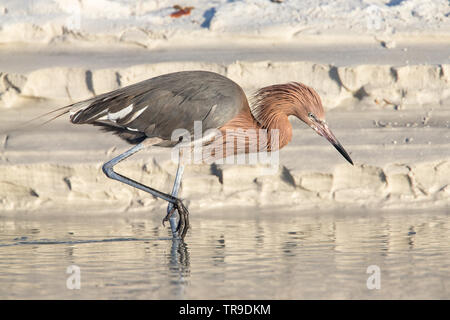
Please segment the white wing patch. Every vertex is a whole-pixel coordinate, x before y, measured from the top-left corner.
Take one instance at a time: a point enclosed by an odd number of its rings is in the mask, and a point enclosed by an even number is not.
[[[133,104],[130,104],[129,106],[114,113],[108,112],[108,116],[107,114],[108,120],[115,122],[115,121],[124,117],[128,115],[133,109]]]
[[[133,121],[143,113],[148,107],[148,105],[146,106],[133,114],[133,115],[129,120],[122,124],[124,124],[124,125],[129,123]]]
[[[72,122],[76,121],[76,120],[81,113],[91,105],[92,101],[93,100],[90,100],[86,102],[75,103],[72,107],[69,112],[69,116]]]
[[[105,115],[97,119],[95,120],[97,121],[104,121],[108,120],[108,119],[107,115]]]

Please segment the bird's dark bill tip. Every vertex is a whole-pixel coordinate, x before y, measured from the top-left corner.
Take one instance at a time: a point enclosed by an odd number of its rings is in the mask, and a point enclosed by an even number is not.
[[[347,159],[350,164],[353,165],[354,165],[354,164],[351,158],[350,157]]]
[[[352,160],[349,155],[340,143],[333,143],[334,146],[345,159],[352,165],[354,165],[353,161]]]

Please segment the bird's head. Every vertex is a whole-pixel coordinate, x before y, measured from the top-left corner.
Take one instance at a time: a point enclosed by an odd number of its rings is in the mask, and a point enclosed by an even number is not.
[[[338,150],[345,159],[353,165],[353,162],[348,154],[329,128],[325,118],[325,114],[320,97],[316,91],[310,87],[300,83],[294,82],[284,84],[274,85],[260,89],[255,96],[253,112],[259,122],[264,123],[270,121],[273,115],[282,113],[288,116],[292,115],[297,117],[314,130],[316,133],[325,138]]]
[[[305,85],[298,83],[292,83],[293,89],[298,97],[298,103],[294,104],[294,115],[301,120],[316,132],[316,133],[325,138],[333,145],[346,160],[353,165],[353,162],[349,155],[331,131],[325,118],[325,114],[320,97],[315,90]]]

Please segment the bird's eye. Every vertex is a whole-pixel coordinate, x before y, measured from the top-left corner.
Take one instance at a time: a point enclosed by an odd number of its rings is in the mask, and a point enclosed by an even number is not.
[[[308,112],[308,117],[311,119],[315,120],[315,116],[312,112]]]

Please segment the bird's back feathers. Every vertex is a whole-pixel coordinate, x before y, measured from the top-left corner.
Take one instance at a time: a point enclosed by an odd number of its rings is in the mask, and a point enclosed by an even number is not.
[[[188,130],[192,135],[194,127],[194,121],[202,121],[202,131],[221,127],[239,113],[244,108],[249,106],[244,93],[238,85],[229,79],[216,73],[201,71],[187,71],[163,75],[150,79],[70,105],[64,109],[64,113],[69,112],[72,124],[90,124],[101,126],[103,130],[114,132],[124,139],[131,143],[138,143],[147,137],[159,137],[165,140],[171,140],[173,131],[180,128]]]

